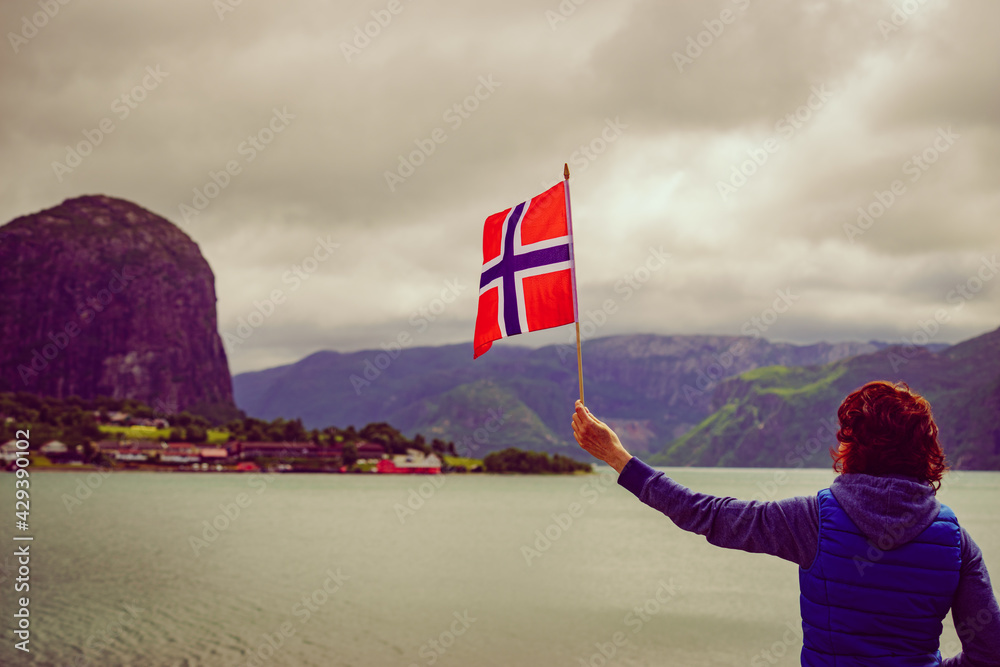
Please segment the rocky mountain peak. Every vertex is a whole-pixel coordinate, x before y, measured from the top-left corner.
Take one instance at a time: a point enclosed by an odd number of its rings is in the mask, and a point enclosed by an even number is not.
[[[129,201],[100,194],[69,199],[58,206],[17,218],[0,229],[0,391],[24,391],[60,397],[105,395],[141,400],[164,411],[234,409],[227,360],[217,329],[214,275],[195,242],[171,222]]]

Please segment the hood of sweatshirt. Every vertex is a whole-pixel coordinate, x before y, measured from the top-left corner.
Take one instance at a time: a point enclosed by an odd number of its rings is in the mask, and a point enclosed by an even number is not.
[[[938,516],[940,505],[930,484],[909,477],[897,476],[880,476],[846,473],[838,476],[831,485],[831,492],[849,517],[867,538],[880,549],[889,550],[910,542],[927,528]]]

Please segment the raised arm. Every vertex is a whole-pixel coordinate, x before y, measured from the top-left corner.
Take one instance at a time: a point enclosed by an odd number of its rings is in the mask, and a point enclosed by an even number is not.
[[[818,541],[818,509],[815,497],[798,497],[766,502],[741,500],[694,492],[634,457],[619,476],[619,484],[633,493],[643,502],[666,515],[680,528],[706,537],[709,543],[721,547],[772,555],[797,563],[801,567],[808,568],[814,559]]]
[[[663,513],[682,529],[702,535],[713,545],[756,553],[764,553],[777,556],[808,568],[815,556],[818,539],[818,510],[816,497],[798,497],[769,502],[746,501],[694,492],[628,454],[615,433],[578,401],[573,419],[573,429],[576,440],[588,452],[612,466],[620,473],[618,482],[646,504]]]

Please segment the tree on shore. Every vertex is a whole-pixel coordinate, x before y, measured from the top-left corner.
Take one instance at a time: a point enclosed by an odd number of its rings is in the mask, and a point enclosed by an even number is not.
[[[349,468],[355,465],[358,459],[358,451],[355,443],[351,442],[344,445],[341,456],[344,465]]]
[[[550,474],[569,474],[577,472],[592,472],[593,468],[590,464],[579,462],[569,457],[558,454],[550,457],[547,453],[521,450],[516,448],[509,448],[488,454],[483,460],[485,471],[493,473]]]

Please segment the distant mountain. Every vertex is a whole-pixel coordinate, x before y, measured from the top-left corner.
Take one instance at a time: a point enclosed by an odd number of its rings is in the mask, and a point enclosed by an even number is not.
[[[871,380],[904,381],[931,402],[947,458],[954,468],[1000,470],[1000,329],[940,351],[917,348],[892,347],[818,366],[760,368],[721,382],[713,394],[710,415],[650,460],[658,465],[800,467],[830,465],[829,448],[836,444],[836,411],[846,394]]]
[[[13,220],[0,229],[0,391],[22,391],[61,398],[106,396],[137,399],[167,413],[189,410],[218,418],[236,415],[227,360],[217,329],[214,275],[195,242],[172,223],[128,201],[104,196],[86,196],[64,201],[61,205]]]
[[[251,416],[264,419],[301,417],[306,427],[361,425],[385,420],[410,435],[417,433],[449,440],[477,455],[511,446],[583,456],[570,434],[569,421],[578,390],[575,346],[550,346],[538,349],[499,346],[473,362],[471,344],[404,349],[395,359],[387,351],[373,350],[351,353],[319,352],[290,365],[234,376],[234,394],[238,406]],[[597,339],[583,343],[586,403],[616,428],[630,448],[637,453],[655,451],[698,424],[713,411],[712,397],[720,381],[746,371],[770,365],[815,365],[877,351],[886,345],[881,343],[823,343],[801,346],[749,337],[631,335]]]

